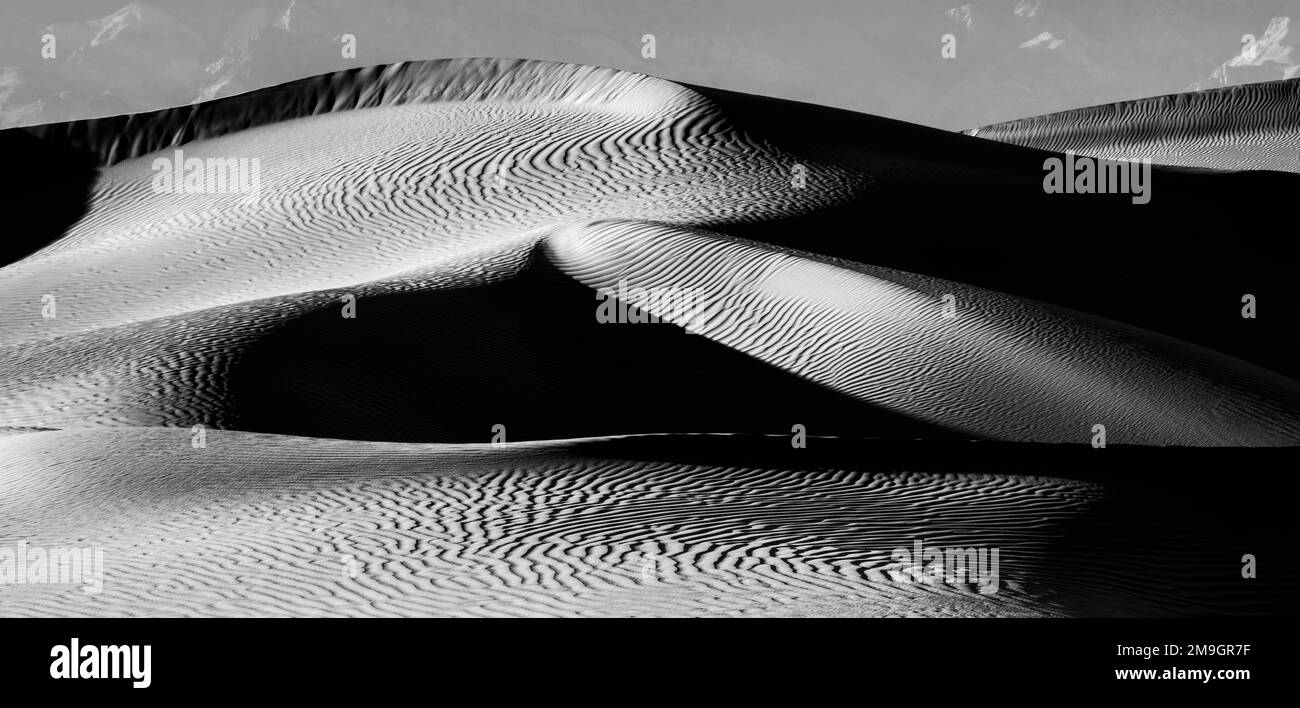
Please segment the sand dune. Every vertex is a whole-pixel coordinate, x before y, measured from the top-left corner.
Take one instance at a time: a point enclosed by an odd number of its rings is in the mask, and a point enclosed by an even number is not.
[[[1300,173],[1300,79],[1287,79],[1135,100],[1022,119],[966,131],[972,136],[1056,152],[1070,150],[1082,155],[1111,159],[1150,159],[1156,164],[1231,170],[1273,170]]]
[[[28,310],[0,323],[0,334],[18,340],[55,336],[290,293],[351,286],[406,272],[550,225],[593,216],[691,221],[770,218],[829,205],[853,191],[863,178],[811,164],[806,167],[823,188],[800,193],[790,190],[788,172],[797,160],[730,129],[702,98],[667,82],[619,72],[514,62],[438,62],[385,73],[384,91],[317,100],[301,113],[325,105],[333,113],[259,126],[256,112],[245,121],[256,126],[184,145],[185,157],[258,157],[262,168],[258,194],[158,194],[151,190],[152,156],[119,161],[100,175],[88,214],[54,245],[6,269],[0,302],[24,302],[67,283],[59,303],[68,316],[45,322]],[[132,153],[189,137],[194,121],[176,129],[170,113],[115,129],[95,127],[82,142],[111,162],[122,154],[124,136],[143,136],[128,145]],[[232,100],[228,110],[286,104],[273,94]],[[385,97],[381,107],[345,110],[372,94]],[[101,146],[95,139],[111,135],[116,142]],[[286,90],[321,88],[310,82]],[[365,80],[366,73],[347,72],[349,78]],[[206,118],[228,128],[220,115]]]
[[[781,291],[706,316],[725,318],[759,309],[761,330],[740,332],[705,323],[702,335],[746,356],[884,410],[979,438],[1085,442],[1094,423],[1110,424],[1114,442],[1153,444],[1290,444],[1300,439],[1296,384],[1224,358],[1204,369],[1213,356],[1072,316],[1020,300],[906,273],[825,262],[637,224],[671,223],[731,230],[766,221],[798,230],[800,217],[864,198],[873,174],[809,160],[731,126],[726,114],[702,95],[666,82],[621,72],[535,63],[458,61],[419,64],[312,79],[272,93],[302,96],[294,103],[250,96],[133,119],[113,133],[97,120],[64,131],[109,162],[168,142],[215,133],[184,146],[186,156],[257,156],[262,164],[258,194],[161,194],[151,190],[151,156],[129,156],[104,170],[91,196],[91,209],[59,241],[2,271],[0,302],[12,315],[0,321],[6,347],[2,425],[64,427],[92,424],[237,425],[245,417],[230,388],[258,372],[241,367],[250,347],[316,312],[315,337],[343,293],[367,300],[387,295],[427,295],[505,280],[534,257],[528,249],[545,243],[560,272],[595,290],[626,279],[646,287],[684,286],[714,294],[759,287]],[[562,338],[542,335],[492,346],[509,350],[498,376],[525,370],[535,353]],[[582,349],[562,343],[574,362],[534,376],[581,381]],[[586,241],[563,235],[593,216],[627,222],[588,231],[611,235]],[[327,398],[302,404],[357,411],[384,401]],[[438,390],[442,399],[469,407],[481,387]],[[563,319],[595,313],[575,297],[555,304]],[[578,428],[551,436],[638,432],[637,428]],[[57,297],[59,316],[48,320],[36,305],[46,293]],[[950,322],[942,318],[940,299],[950,293],[962,313]],[[790,179],[796,163],[816,188],[795,189]],[[726,411],[698,431],[733,430]],[[439,434],[424,420],[431,440],[478,440],[484,425],[468,438]],[[261,424],[263,432],[331,432]],[[680,355],[678,341],[665,341],[662,359]],[[448,334],[471,348],[478,337]],[[679,430],[661,419],[649,431]],[[387,439],[374,430],[348,436]],[[580,243],[605,244],[587,255]],[[610,257],[608,249],[641,255]]]
[[[1159,198],[1141,210],[1124,195],[1057,199],[1041,191],[1043,151],[809,106],[747,97],[612,70],[515,60],[447,60],[341,72],[207,104],[0,134],[0,142],[44,159],[50,179],[22,194],[29,248],[0,272],[0,539],[101,544],[114,558],[103,596],[50,587],[0,588],[3,614],[1179,614],[1252,606],[1158,530],[1148,546],[1170,557],[1154,574],[1132,567],[1131,552],[1053,554],[1063,536],[1114,541],[1134,520],[1093,513],[1110,492],[1106,484],[1024,472],[965,474],[958,454],[940,471],[874,467],[853,456],[744,465],[707,459],[629,458],[625,435],[735,433],[788,446],[792,425],[825,439],[968,440],[1088,444],[1101,423],[1112,445],[1293,446],[1300,440],[1300,383],[1264,367],[1268,353],[1244,360],[1140,326],[1171,308],[1163,301],[1086,312],[1051,301],[1055,289],[983,272],[971,284],[927,270],[951,271],[942,215],[1003,251],[1040,249],[1011,263],[1046,280],[1104,282],[1105,262],[1075,257],[1099,210],[1136,231],[1189,224],[1186,209],[1215,193],[1267,204],[1296,183],[1289,175],[1156,171]],[[1202,155],[1196,141],[1262,154],[1294,89],[1271,87],[1147,103],[1120,118],[1141,134],[1147,110],[1186,118],[1173,152]],[[1004,549],[1006,590],[993,596],[965,586],[921,587],[900,581],[889,550],[917,539]],[[158,191],[154,161],[178,149],[188,158],[258,159],[257,189],[244,193]],[[1215,96],[1259,97],[1261,120],[1210,141]],[[1230,315],[1240,291],[1231,255],[1205,254],[1196,276],[1227,291]],[[600,292],[612,292],[655,324],[598,322]],[[666,307],[649,292],[690,293],[689,311]],[[1100,579],[1101,597],[1080,589],[1078,566]],[[189,447],[193,425],[208,428],[207,448]],[[514,445],[484,446],[500,424]],[[668,456],[681,437],[648,437]],[[354,556],[366,572],[344,575],[341,557]],[[1129,257],[1165,259],[1159,242]],[[1032,230],[1047,220],[1067,222],[1057,233]],[[1020,235],[990,237],[988,224]]]

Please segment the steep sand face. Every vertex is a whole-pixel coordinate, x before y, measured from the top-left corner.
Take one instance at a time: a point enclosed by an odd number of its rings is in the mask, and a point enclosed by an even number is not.
[[[1098,158],[1133,160],[1147,158],[1157,164],[1229,170],[1268,170],[1300,172],[1300,78],[1134,100],[1027,118],[966,131],[969,135],[1028,147],[1059,152],[1069,151]]]

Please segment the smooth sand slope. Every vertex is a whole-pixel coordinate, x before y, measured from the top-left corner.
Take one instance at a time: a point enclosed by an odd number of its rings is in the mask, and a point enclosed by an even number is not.
[[[501,424],[511,442],[666,433],[788,434],[800,424],[814,435],[1087,444],[1101,423],[1111,445],[1288,446],[1300,442],[1300,385],[1281,374],[1187,341],[1040,300],[1052,290],[1000,293],[997,280],[977,285],[871,263],[873,257],[922,239],[939,204],[975,235],[991,220],[1111,210],[1120,217],[1176,224],[1183,207],[1223,190],[1269,199],[1292,186],[1279,175],[1157,173],[1161,199],[1139,212],[1126,197],[1054,201],[1041,194],[1042,152],[850,114],[684,86],[627,72],[514,60],[453,60],[341,72],[222,101],[137,116],[50,126],[0,139],[70,167],[25,193],[28,254],[0,270],[0,540],[103,545],[113,552],[107,591],[95,599],[61,587],[0,588],[4,614],[485,614],[814,612],[864,614],[1149,614],[1213,611],[1219,582],[1195,585],[1203,570],[1176,552],[1161,578],[1134,571],[1088,598],[1046,552],[1105,491],[1098,483],[961,473],[961,467],[917,476],[852,459],[821,466],[630,460],[605,447],[564,441],[481,448]],[[917,538],[1003,548],[1007,589],[993,597],[965,587],[919,589],[890,576],[888,552]],[[188,157],[257,158],[261,181],[253,194],[176,194],[151,190],[152,161],[177,147]],[[598,323],[598,291],[627,285],[626,304],[664,319],[654,324]],[[621,570],[645,544],[683,575],[670,581]],[[1090,265],[1051,251],[1017,261],[1017,269],[1076,271]],[[690,313],[660,307],[645,292],[690,292]],[[1088,572],[1110,578],[1130,561],[1105,556]],[[367,557],[359,579],[342,575],[340,556]],[[193,425],[209,428],[208,448],[188,446]],[[1135,322],[1167,305],[1134,303]],[[68,193],[86,189],[89,205],[72,209]]]
[[[1230,170],[1270,170],[1300,172],[1300,79],[1288,79],[1134,100],[1016,120],[967,131],[972,136],[1062,153],[1067,150],[1099,158],[1132,160],[1147,158],[1158,164]]]

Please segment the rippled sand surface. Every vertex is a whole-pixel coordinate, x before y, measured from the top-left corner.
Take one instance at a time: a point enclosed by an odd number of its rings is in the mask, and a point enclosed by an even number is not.
[[[978,137],[1047,150],[1074,153],[1107,159],[1138,160],[1146,158],[1157,164],[1216,169],[1300,171],[1300,79],[1289,79],[1128,101],[1012,121],[967,131]]]
[[[1003,166],[1036,154],[955,135],[960,155],[870,147],[880,136],[810,132],[791,123],[788,141],[754,128],[756,113],[723,96],[628,72],[523,61],[457,59],[342,72],[200,106],[34,130],[99,161],[87,208],[60,238],[0,271],[0,542],[103,547],[107,576],[98,596],[65,586],[0,586],[2,615],[409,615],[733,614],[970,615],[1170,614],[1221,611],[1242,602],[1216,573],[1156,537],[1162,577],[1131,567],[1133,550],[1085,549],[1078,538],[1113,539],[1125,521],[1095,515],[1108,493],[1105,483],[1037,474],[967,473],[957,455],[948,470],[922,472],[857,458],[741,464],[679,455],[621,456],[620,437],[675,433],[787,435],[802,424],[814,434],[1086,444],[1101,421],[1112,445],[1279,446],[1300,442],[1300,384],[1259,366],[1147,330],[1019,295],[870,263],[871,241],[831,238],[844,224],[869,225],[890,184],[1037,183],[1040,176]],[[175,194],[152,190],[153,160],[180,147],[186,157],[257,158],[261,180],[253,194]],[[915,584],[890,552],[924,543],[1000,549],[999,591],[963,583]],[[598,324],[596,295],[630,286],[623,304],[663,320],[653,325]],[[1023,140],[1007,128],[978,136],[1087,153],[1084,144],[1032,123]],[[642,296],[652,290],[692,293],[687,314]],[[1257,113],[1266,132],[1281,120],[1271,94]],[[813,122],[820,108],[792,104],[780,109]],[[504,448],[487,444],[498,424],[508,433]],[[1244,156],[1267,137],[1234,142]],[[206,447],[190,446],[197,425],[206,429]],[[46,296],[57,299],[57,317],[42,316]],[[680,437],[649,438],[671,453]],[[1171,576],[1198,590],[1168,592]],[[1186,118],[1195,126],[1208,91]],[[1260,166],[1224,158],[1215,167]]]

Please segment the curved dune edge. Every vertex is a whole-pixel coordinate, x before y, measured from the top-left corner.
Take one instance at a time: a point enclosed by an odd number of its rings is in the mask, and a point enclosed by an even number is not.
[[[1,270],[0,426],[158,425],[239,427],[240,411],[229,408],[231,380],[269,337],[339,306],[340,297],[424,296],[439,314],[492,313],[454,299],[456,293],[514,279],[542,254],[546,263],[594,292],[629,279],[633,286],[698,290],[706,311],[689,325],[704,339],[856,402],[969,435],[1004,440],[1084,443],[1101,423],[1114,443],[1170,445],[1293,445],[1299,440],[1297,383],[1185,344],[987,290],[723,236],[726,229],[757,222],[798,231],[800,217],[847,205],[856,208],[872,176],[863,170],[802,160],[739,129],[707,99],[680,86],[624,72],[523,61],[457,60],[345,72],[287,85],[286,93],[315,100],[259,110],[265,91],[209,104],[192,133],[136,130],[129,135],[169,134],[163,144],[209,134],[184,146],[189,156],[254,154],[264,161],[265,180],[256,196],[152,192],[149,154],[121,161],[102,171],[89,212],[59,242]],[[503,160],[521,166],[504,187],[485,180],[485,168]],[[579,350],[573,363],[553,363],[551,379],[581,379]],[[530,361],[479,350],[517,368],[519,377]],[[796,165],[817,188],[799,188],[790,179]],[[159,113],[141,125],[170,126],[177,114]],[[41,302],[57,295],[59,316],[46,319]],[[953,295],[954,319],[943,316],[944,295]],[[590,319],[592,300],[569,308]],[[244,118],[223,124],[221,110]]]
[[[965,131],[966,135],[1060,153],[1067,151],[1099,158],[1131,160],[1149,158],[1154,164],[1227,170],[1274,170],[1300,173],[1300,79],[1289,79],[1133,100],[1021,119]]]

